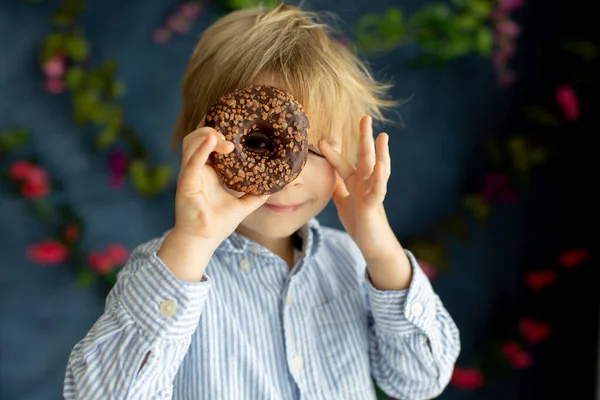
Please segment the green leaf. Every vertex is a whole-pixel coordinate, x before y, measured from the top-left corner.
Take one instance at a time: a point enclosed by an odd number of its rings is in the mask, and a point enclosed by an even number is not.
[[[491,30],[487,27],[483,27],[476,31],[475,38],[475,48],[481,56],[489,56],[493,49],[493,35]]]
[[[85,288],[89,288],[96,280],[97,279],[94,273],[86,266],[82,268],[81,268],[77,271],[76,282],[76,284],[80,287]]]
[[[482,196],[478,194],[472,193],[473,194],[468,194],[463,197],[463,206],[472,213],[475,218],[478,222],[483,224],[489,219],[491,212],[491,208],[489,204]]]
[[[447,256],[446,249],[443,244],[424,240],[415,240],[410,243],[409,247],[417,259],[422,260],[438,270],[448,270],[450,266]]]
[[[65,45],[65,36],[61,33],[52,33],[45,38],[43,46],[42,55],[42,63],[49,60],[64,49]]]
[[[170,183],[173,172],[174,169],[172,165],[168,164],[162,164],[155,169],[154,174],[153,180],[151,184],[152,186],[152,193],[157,194],[164,190],[168,185]]]
[[[542,106],[537,105],[535,106],[530,106],[526,108],[526,116],[533,121],[540,125],[554,128],[558,128],[560,125],[559,119],[551,112],[546,108]]]
[[[563,50],[567,52],[575,55],[587,61],[591,61],[597,58],[599,53],[598,48],[594,43],[588,40],[578,40],[576,41],[563,41],[561,45]]]
[[[77,35],[71,35],[67,40],[66,46],[67,52],[72,59],[78,62],[81,62],[88,58],[89,52],[89,44],[87,40],[83,36]]]
[[[80,86],[83,81],[84,77],[84,69],[78,66],[74,66],[69,68],[66,75],[66,81],[70,89],[74,89]]]
[[[0,152],[11,152],[16,150],[24,146],[28,143],[30,137],[28,131],[23,128],[15,128],[4,132],[0,134]]]
[[[100,133],[96,138],[96,145],[98,149],[104,150],[111,146],[117,139],[120,129],[120,125],[113,125],[111,124],[104,127]]]
[[[130,176],[134,187],[139,193],[145,195],[149,195],[152,191],[152,186],[151,181],[149,178],[148,166],[145,161],[139,159],[131,162],[129,169]]]

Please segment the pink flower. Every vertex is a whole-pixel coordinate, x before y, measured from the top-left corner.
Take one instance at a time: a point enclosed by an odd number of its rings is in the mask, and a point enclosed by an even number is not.
[[[108,164],[110,172],[114,174],[121,175],[127,172],[127,158],[124,152],[116,150],[111,152],[108,158]]]
[[[521,32],[520,26],[515,22],[511,20],[507,19],[497,24],[495,27],[496,32],[509,37],[512,38],[519,36]]]
[[[573,88],[569,85],[565,85],[560,87],[556,90],[556,102],[558,103],[562,110],[566,119],[569,121],[575,121],[579,119],[580,115],[580,109],[579,100]]]
[[[488,202],[496,202],[509,203],[516,200],[516,194],[513,189],[509,185],[509,181],[508,176],[504,173],[499,173],[491,172],[486,174],[483,187],[481,191],[482,197]]]
[[[524,2],[524,0],[499,0],[498,3],[498,8],[508,13],[510,13],[522,7]]]
[[[189,2],[187,3],[181,4],[178,9],[178,12],[186,18],[189,19],[195,19],[199,18],[202,14],[202,9],[199,5],[198,3],[193,2]]]
[[[101,275],[104,275],[109,273],[114,269],[115,265],[112,260],[108,255],[97,252],[91,252],[87,258],[87,262],[90,269]]]
[[[157,28],[153,33],[153,39],[155,43],[160,44],[164,44],[168,42],[171,38],[171,31],[165,28]]]
[[[117,243],[113,243],[108,245],[106,250],[105,255],[109,257],[113,263],[117,265],[124,265],[129,257],[129,251],[122,245]]]
[[[549,324],[545,322],[541,322],[532,320],[533,319],[523,318],[519,323],[519,330],[528,343],[535,345],[540,343],[546,340],[549,336],[551,332],[551,328]]]
[[[185,34],[189,31],[190,25],[189,21],[188,20],[177,15],[174,15],[167,20],[167,26],[174,31],[180,34]]]
[[[62,263],[69,259],[69,250],[65,245],[57,241],[50,239],[46,239],[36,244],[31,245],[27,248],[26,253],[27,257],[34,263],[42,265],[53,265]]]
[[[65,89],[65,84],[63,80],[59,78],[48,78],[45,83],[45,87],[48,92],[54,94],[58,94],[62,93]]]
[[[452,385],[460,389],[466,390],[470,390],[477,389],[483,386],[484,382],[484,376],[482,372],[478,369],[474,368],[463,368],[456,366],[454,369],[453,374],[451,380]]]
[[[421,260],[418,260],[419,265],[425,274],[429,279],[433,281],[437,276],[437,271],[432,267],[428,264]]]
[[[47,78],[61,78],[65,73],[66,68],[65,67],[65,57],[62,55],[57,55],[43,64],[43,71]]]
[[[32,169],[36,168],[35,165],[25,160],[20,160],[15,162],[11,165],[9,169],[9,173],[12,178],[16,180],[20,180],[24,179],[28,176]]]

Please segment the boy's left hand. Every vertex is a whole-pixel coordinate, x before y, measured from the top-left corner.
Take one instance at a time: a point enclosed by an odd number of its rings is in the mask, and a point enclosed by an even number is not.
[[[326,141],[321,140],[319,144],[322,153],[338,174],[338,179],[332,198],[336,206],[340,220],[348,233],[361,251],[367,263],[371,277],[377,275],[386,276],[383,270],[395,267],[394,276],[398,273],[398,268],[410,275],[407,258],[390,225],[386,215],[383,203],[387,190],[387,185],[391,172],[391,159],[388,146],[389,136],[385,133],[379,134],[375,142],[373,138],[372,121],[371,116],[364,116],[360,122],[360,130],[358,164],[357,169],[338,152],[331,147]]]

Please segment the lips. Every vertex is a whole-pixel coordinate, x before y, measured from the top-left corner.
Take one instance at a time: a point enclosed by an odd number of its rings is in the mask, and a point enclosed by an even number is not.
[[[303,204],[288,205],[280,204],[271,204],[265,203],[264,206],[269,210],[276,213],[288,213],[293,212],[301,208]]]

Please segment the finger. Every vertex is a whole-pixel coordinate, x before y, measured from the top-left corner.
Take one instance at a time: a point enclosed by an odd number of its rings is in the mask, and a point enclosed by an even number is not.
[[[365,115],[360,122],[359,154],[358,155],[358,176],[364,179],[368,179],[372,172],[376,161],[375,149],[375,145],[373,137],[372,123],[372,119],[369,115]]]
[[[388,179],[385,174],[385,166],[383,162],[376,162],[370,182],[371,188],[366,197],[366,201],[367,205],[372,206],[381,203],[384,199],[387,192],[387,185]]]
[[[333,192],[332,197],[333,200],[336,205],[340,204],[349,196],[349,192],[345,184],[343,179],[338,175],[337,178],[336,185]]]
[[[190,184],[195,185],[201,181],[202,168],[206,163],[211,152],[213,151],[216,144],[216,139],[214,135],[208,135],[205,139],[191,156],[185,166],[181,168],[180,181],[180,185],[186,186]]]
[[[389,177],[391,173],[391,159],[389,149],[389,135],[386,133],[382,133],[377,137],[376,146],[376,162],[381,162],[384,166],[384,176]]]
[[[218,153],[226,154],[234,150],[234,145],[232,142],[226,141],[223,135],[211,129],[210,131],[198,130],[191,133],[184,139],[183,147],[182,168],[185,167],[195,152],[209,136],[213,136],[217,138],[217,141],[213,151],[220,152]],[[206,129],[205,127],[200,129]]]
[[[242,205],[245,213],[250,214],[264,204],[271,195],[253,195],[247,193],[237,199]]]
[[[346,180],[352,176],[356,171],[353,165],[347,160],[338,152],[331,147],[328,142],[324,140],[320,140],[319,143],[320,150],[330,164],[331,164],[342,179]]]

